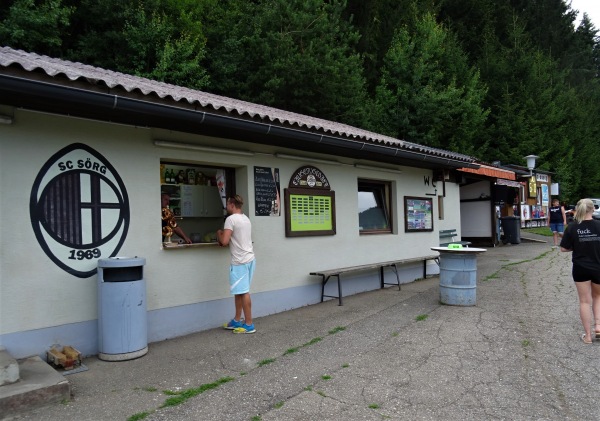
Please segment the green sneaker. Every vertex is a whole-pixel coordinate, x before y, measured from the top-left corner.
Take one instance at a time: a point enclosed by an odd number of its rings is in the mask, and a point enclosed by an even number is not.
[[[248,325],[244,323],[242,326],[237,328],[233,329],[233,333],[238,334],[238,333],[243,334],[251,334],[256,332],[256,330],[254,324]]]

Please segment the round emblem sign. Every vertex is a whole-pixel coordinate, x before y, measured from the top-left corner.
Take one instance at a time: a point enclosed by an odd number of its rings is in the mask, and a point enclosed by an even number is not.
[[[86,145],[77,143],[70,145],[58,152],[47,161],[40,171],[33,185],[30,200],[30,217],[37,240],[44,251],[60,268],[77,277],[85,278],[97,273],[97,259],[114,256],[122,246],[128,230],[130,215],[128,197],[124,184],[110,163],[99,153]]]

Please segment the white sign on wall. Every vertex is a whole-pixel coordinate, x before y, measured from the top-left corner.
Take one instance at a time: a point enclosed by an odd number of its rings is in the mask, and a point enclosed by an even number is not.
[[[103,156],[87,145],[76,143],[68,146],[57,152],[44,164],[34,182],[30,198],[30,217],[33,229],[39,244],[50,259],[68,273],[81,278],[87,278],[97,273],[97,259],[115,256],[124,242],[129,227],[130,213],[128,196],[124,184],[114,168]]]

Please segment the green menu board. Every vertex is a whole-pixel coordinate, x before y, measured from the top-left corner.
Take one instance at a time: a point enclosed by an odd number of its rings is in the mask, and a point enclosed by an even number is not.
[[[314,231],[333,230],[332,208],[333,209],[331,196],[299,194],[290,194],[289,198],[290,202],[290,215],[291,231]]]

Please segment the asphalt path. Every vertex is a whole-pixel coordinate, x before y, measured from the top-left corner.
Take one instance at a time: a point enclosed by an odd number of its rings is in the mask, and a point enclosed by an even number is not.
[[[600,341],[585,346],[579,338],[583,330],[579,319],[577,295],[571,277],[570,255],[551,248],[547,238],[528,235],[538,240],[490,248],[478,257],[476,305],[467,307],[443,305],[439,299],[439,280],[438,276],[403,285],[401,291],[393,287],[346,297],[342,307],[335,300],[256,319],[257,334],[237,336],[219,328],[150,345],[148,355],[132,361],[106,362],[90,357],[83,361],[90,370],[68,376],[72,389],[73,400],[18,415],[18,420],[238,420],[243,421],[364,420],[600,420],[597,401],[600,388]]]

